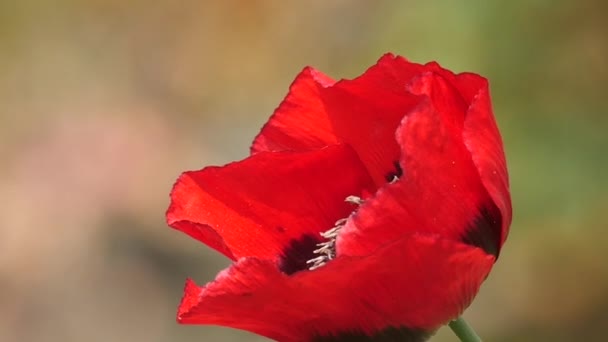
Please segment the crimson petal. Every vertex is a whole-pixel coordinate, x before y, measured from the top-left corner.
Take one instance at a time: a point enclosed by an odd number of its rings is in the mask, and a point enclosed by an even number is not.
[[[508,235],[508,229],[511,223],[512,215],[512,207],[509,186],[508,174],[503,143],[493,113],[488,82],[485,78],[473,73],[462,73],[456,75],[440,66],[435,61],[425,65],[429,70],[439,75],[457,89],[464,102],[468,104],[463,129],[463,139],[483,184],[498,210],[500,211],[501,231],[500,246],[504,243]]]
[[[403,58],[387,54],[361,76],[351,80],[342,80],[334,84],[320,80],[321,73],[310,68],[305,69],[295,80],[285,101],[279,106],[253,143],[251,152],[285,150],[297,150],[315,148],[339,142],[347,143],[356,150],[377,185],[383,185],[394,171],[394,163],[399,160],[399,147],[394,139],[394,133],[404,115],[418,102],[419,98],[405,91],[405,86],[410,79],[424,70],[425,66],[409,62]]]
[[[333,227],[335,221],[348,216],[354,208],[352,204],[345,203],[344,199],[350,195],[356,195],[373,186],[365,168],[354,151],[346,145],[337,145],[310,152],[263,152],[223,167],[209,167],[199,171],[185,172],[177,181],[171,194],[171,204],[167,213],[167,221],[169,225],[188,234],[233,259],[251,256],[269,259],[282,256],[288,262],[294,262],[299,265],[285,265],[293,271],[305,266],[305,262],[312,257],[313,248],[320,238],[319,233]]]
[[[484,186],[501,214],[501,234],[500,245],[504,244],[508,235],[508,231],[512,218],[512,207],[509,186],[508,173],[502,140],[492,112],[492,107],[487,80],[477,75],[464,73],[458,76],[458,83],[463,84],[479,84],[479,90],[473,98],[467,112],[464,127],[463,137],[465,145],[471,154],[472,160],[476,167]]]
[[[455,75],[451,72],[440,67],[437,63],[432,62],[425,65],[435,73],[440,75],[453,86],[458,89],[459,93],[468,105],[463,130],[464,143],[469,151],[482,182],[500,213],[501,219],[501,245],[505,242],[512,217],[512,209],[509,188],[508,174],[503,144],[493,113],[491,102],[488,82],[485,78],[473,73],[463,73]]]
[[[332,86],[335,82],[327,76],[311,67],[306,67],[296,78],[290,87],[288,94],[262,129],[261,133],[255,139],[251,147],[251,152],[292,150],[300,151],[320,148],[338,143],[339,139],[334,132],[321,95],[325,88]]]
[[[215,324],[247,330],[281,341],[344,341],[348,338],[358,338],[362,341],[369,341],[380,336],[392,336],[392,331],[400,331],[401,336],[409,336],[411,341],[422,341],[443,324],[459,316],[472,300],[493,264],[494,258],[476,248],[430,236],[413,235],[400,239],[377,250],[374,254],[364,257],[339,257],[320,269],[288,276],[278,270],[275,262],[256,258],[244,258],[217,276],[216,280],[203,287],[198,287],[191,281],[187,282],[184,297],[178,313],[178,322],[192,324]]]
[[[491,254],[497,255],[506,236],[506,228],[510,219],[510,202],[507,188],[502,145],[493,120],[487,97],[487,84],[479,90],[472,105],[466,102],[467,95],[459,91],[451,81],[457,80],[454,75],[444,72],[427,72],[413,80],[407,89],[412,93],[424,96],[424,100],[406,116],[397,132],[397,139],[402,150],[400,165],[405,173],[400,180],[381,189],[360,208],[342,231],[337,243],[338,253],[350,255],[366,255],[386,242],[397,238],[405,232],[418,232],[422,234],[439,234],[449,239],[466,242],[481,248]],[[486,127],[490,120],[492,125]]]

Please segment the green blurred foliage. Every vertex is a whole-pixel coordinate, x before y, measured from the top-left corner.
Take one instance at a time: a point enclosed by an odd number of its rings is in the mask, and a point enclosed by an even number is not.
[[[179,1],[58,0],[54,1],[0,1],[0,155],[4,167],[0,169],[0,269],[0,341],[260,341],[264,339],[225,328],[177,326],[173,321],[184,278],[191,276],[201,283],[210,279],[229,262],[163,224],[171,184],[181,171],[230,161],[246,156],[250,141],[285,94],[292,79],[302,67],[310,64],[336,78],[351,78],[363,72],[388,50],[418,62],[434,60],[455,71],[475,71],[490,79],[496,116],[503,134],[509,165],[514,205],[512,234],[494,271],[466,315],[487,341],[603,341],[608,317],[608,269],[603,263],[608,237],[604,215],[608,207],[608,133],[608,107],[605,97],[608,85],[608,3],[600,0],[566,1],[313,1],[309,2],[255,1],[200,2],[191,0]],[[433,340],[455,341],[445,328]]]

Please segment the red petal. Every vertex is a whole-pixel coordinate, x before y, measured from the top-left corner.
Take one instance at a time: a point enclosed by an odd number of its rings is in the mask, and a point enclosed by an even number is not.
[[[473,133],[465,131],[465,118],[469,105],[458,90],[443,76],[436,73],[426,73],[412,82],[408,90],[415,94],[426,95],[426,99],[405,117],[397,135],[397,139],[402,149],[401,166],[405,173],[399,181],[383,188],[362,206],[341,232],[337,246],[339,254],[356,255],[366,255],[388,241],[394,240],[406,232],[416,232],[424,234],[439,234],[446,238],[461,241],[473,230],[482,229],[481,233],[489,253],[497,254],[500,244],[500,223],[493,225],[496,217],[496,207],[480,178],[480,173],[472,159],[470,150],[476,151],[484,167],[492,166],[490,158],[496,158],[496,163],[504,162],[501,144],[495,145],[497,137],[491,127],[486,128],[477,120],[473,125],[466,121],[467,129],[474,127],[483,138],[470,139]],[[473,113],[474,117],[491,117],[490,113]],[[469,138],[467,146],[463,140],[463,133]],[[487,150],[497,153],[493,155],[483,152]],[[487,143],[495,146],[476,146]],[[488,108],[474,107],[477,111]],[[497,177],[507,177],[504,170],[502,175]]]
[[[472,84],[474,79],[480,85],[476,94],[472,99],[465,120],[463,136],[465,144],[471,154],[472,160],[478,171],[482,182],[501,214],[501,245],[505,242],[512,217],[512,210],[507,169],[502,140],[494,118],[487,81],[479,76],[472,74],[462,74],[458,76],[459,84]]]
[[[473,162],[479,173],[483,184],[500,212],[502,225],[501,230],[501,245],[505,242],[512,217],[512,210],[507,169],[502,140],[493,113],[487,79],[472,73],[464,73],[456,75],[447,70],[443,69],[436,63],[430,63],[426,66],[439,74],[457,88],[464,101],[469,104],[466,114],[463,135],[464,142],[472,157]]]
[[[251,152],[292,150],[299,151],[321,148],[328,145],[336,144],[339,140],[335,135],[320,94],[327,87],[332,86],[335,82],[325,75],[311,67],[307,67],[298,75],[290,87],[289,93],[276,110],[269,122],[263,127],[261,132],[254,141],[251,147]]]
[[[494,259],[478,249],[465,245],[431,237],[412,236],[401,239],[378,250],[375,254],[365,257],[341,257],[314,271],[300,272],[290,277],[280,272],[273,262],[252,258],[241,259],[229,269],[220,273],[214,282],[200,289],[189,282],[178,315],[178,321],[182,323],[223,325],[246,330],[281,341],[309,341],[315,336],[337,335],[347,332],[360,332],[369,335],[390,327],[434,330],[462,313],[471,302],[489,271]]]
[[[306,234],[317,236],[319,232],[332,228],[335,221],[348,216],[354,208],[352,204],[345,203],[345,198],[372,186],[370,178],[354,151],[346,146],[333,146],[310,152],[265,152],[254,155],[242,161],[233,163],[223,167],[209,167],[200,171],[186,172],[177,181],[171,194],[171,204],[166,216],[169,225],[186,233],[216,249],[231,258],[254,256],[264,258],[278,258],[290,243]]]
[[[386,55],[361,76],[352,80],[343,80],[333,85],[329,83],[321,84],[311,75],[312,69],[307,69],[296,79],[286,99],[275,112],[253,143],[252,151],[315,148],[340,141],[351,145],[357,152],[378,186],[385,184],[387,175],[394,170],[394,164],[399,158],[399,147],[394,138],[394,134],[402,118],[419,100],[418,96],[413,96],[405,91],[406,84],[416,75],[424,70],[424,66],[408,62],[405,58]]]

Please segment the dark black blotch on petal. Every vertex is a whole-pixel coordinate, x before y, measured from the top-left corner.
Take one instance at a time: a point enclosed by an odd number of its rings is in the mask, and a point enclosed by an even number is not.
[[[279,265],[279,269],[284,273],[290,275],[296,272],[310,268],[306,262],[318,256],[312,252],[317,249],[317,244],[320,243],[320,236],[318,238],[313,235],[304,235],[301,237],[290,241],[288,245],[283,251]]]
[[[481,248],[487,253],[497,257],[499,253],[499,247],[501,236],[501,215],[497,207],[492,203],[481,208],[477,216],[467,228],[463,238],[463,242],[470,245]]]
[[[366,334],[356,331],[342,332],[330,335],[331,336],[319,336],[312,339],[315,342],[421,342],[426,341],[434,334],[431,332],[419,329],[413,329],[405,327],[396,328],[394,327],[389,327],[381,331],[371,334]]]
[[[393,162],[394,168],[395,169],[391,171],[385,175],[385,179],[387,182],[391,182],[393,181],[395,177],[400,178],[402,177],[403,173],[403,169],[402,169],[400,164],[399,161],[395,161]]]

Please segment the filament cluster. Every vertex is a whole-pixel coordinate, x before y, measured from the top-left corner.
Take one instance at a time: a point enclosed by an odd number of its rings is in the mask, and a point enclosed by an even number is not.
[[[318,256],[307,261],[306,264],[309,265],[309,270],[314,270],[325,265],[329,261],[336,257],[335,243],[340,230],[347,222],[348,218],[343,218],[336,221],[331,229],[320,233],[320,234],[326,241],[317,244],[317,249],[312,252]],[[363,204],[363,200],[357,196],[348,196],[344,201],[358,205]]]

